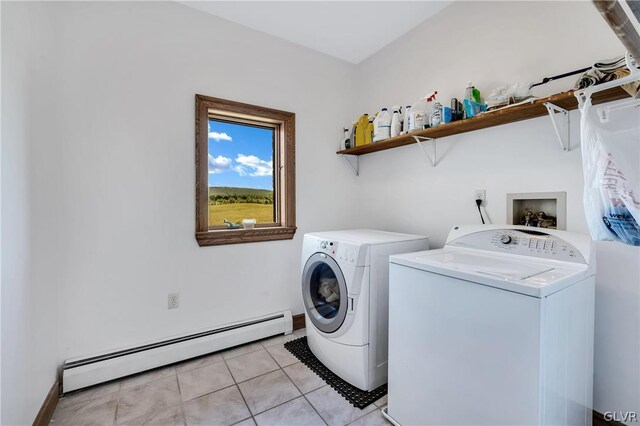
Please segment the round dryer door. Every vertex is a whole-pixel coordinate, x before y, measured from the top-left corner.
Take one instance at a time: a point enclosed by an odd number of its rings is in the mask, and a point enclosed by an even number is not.
[[[323,253],[316,253],[307,260],[302,275],[302,290],[305,307],[308,316],[318,330],[327,333],[332,333],[338,330],[344,322],[347,313],[348,301],[347,290],[344,277],[338,265],[333,258]]]

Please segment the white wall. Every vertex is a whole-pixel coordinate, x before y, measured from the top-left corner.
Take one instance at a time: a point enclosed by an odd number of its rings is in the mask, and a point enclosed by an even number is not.
[[[307,231],[348,226],[355,206],[349,202],[352,185],[333,185],[348,175],[326,143],[334,137],[336,123],[348,113],[342,101],[352,85],[353,68],[341,61],[250,30],[176,3],[73,3],[44,5],[59,30],[56,71],[46,96],[56,100],[55,117],[59,130],[37,147],[54,146],[59,163],[53,163],[45,155],[33,158],[35,169],[49,170],[33,186],[49,185],[50,191],[43,191],[43,204],[59,206],[58,234],[51,242],[57,260],[45,266],[60,279],[60,360],[188,332],[287,309],[302,313],[299,291],[301,237]],[[200,248],[194,239],[194,96],[198,93],[296,112],[297,124],[297,212],[299,228],[295,240]],[[167,293],[179,292],[181,304],[178,310],[167,310]],[[35,222],[35,231],[43,231],[50,224]]]
[[[39,140],[47,141],[47,129],[34,124],[34,117],[47,117],[48,101],[39,97],[39,92],[46,87],[51,67],[52,28],[45,13],[29,3],[16,8],[14,4],[2,2],[2,126],[1,130],[2,146],[1,158],[2,166],[2,244],[1,339],[2,415],[0,421],[3,425],[31,424],[46,395],[54,382],[59,361],[57,354],[57,296],[53,279],[46,279],[33,267],[47,236],[35,229],[33,224],[46,220],[48,206],[41,204],[38,190],[32,191],[32,184],[40,175],[40,171],[33,167],[33,162],[40,153],[37,147]],[[37,119],[38,123],[45,124],[46,120]]]
[[[92,2],[3,4],[3,81],[3,124],[3,164],[3,214],[3,408],[2,423],[30,423],[55,377],[56,367],[65,359],[175,335],[287,309],[302,313],[299,285],[301,242],[304,232],[353,226],[355,206],[351,199],[355,182],[334,152],[342,118],[350,115],[346,100],[351,99],[355,66],[174,3],[166,2],[96,3]],[[297,230],[295,240],[200,248],[194,237],[194,95],[198,93],[296,112],[297,131]],[[28,364],[37,349],[47,355],[46,372],[32,385],[23,377],[40,373],[41,365]],[[167,294],[179,291],[181,304],[178,310],[167,310]],[[59,331],[56,340],[35,333],[40,323]],[[41,25],[40,14],[51,20],[51,25]],[[60,306],[58,317],[48,308]],[[34,41],[50,39],[40,47]]]
[[[30,423],[54,378],[55,367],[66,358],[116,348],[284,309],[302,312],[298,287],[301,238],[304,232],[359,225],[429,234],[435,246],[442,244],[449,228],[457,223],[478,223],[472,190],[487,189],[487,211],[495,224],[506,221],[506,192],[568,191],[568,230],[587,232],[581,206],[581,167],[577,134],[577,115],[572,113],[574,150],[562,153],[546,117],[439,140],[440,165],[432,169],[415,145],[361,157],[361,177],[355,178],[334,152],[342,127],[357,113],[397,103],[411,103],[430,90],[438,89],[443,100],[462,95],[466,81],[471,78],[484,93],[500,81],[534,80],[620,53],[623,49],[588,3],[457,3],[357,67],[173,3],[52,3],[10,4],[2,2],[2,186],[2,377],[2,423]],[[292,111],[297,114],[297,208],[299,229],[294,240],[199,249],[194,238],[194,93],[199,93]],[[640,290],[636,272],[638,249],[603,243],[599,247],[595,409],[639,411]],[[168,312],[165,301],[169,292],[181,292],[181,308]],[[570,84],[568,80],[539,91],[550,93]]]
[[[409,105],[426,93],[437,89],[444,105],[448,105],[451,97],[463,98],[466,81],[472,80],[485,96],[496,85],[517,81],[532,82],[624,53],[623,47],[589,2],[456,2],[428,21],[380,51],[359,65],[358,113],[396,104]],[[573,149],[568,154],[561,150],[547,117],[445,138],[437,142],[439,164],[433,169],[416,144],[361,157],[359,216],[370,227],[428,234],[436,247],[443,245],[448,231],[454,225],[480,222],[474,199],[474,189],[487,189],[486,209],[493,223],[506,223],[506,192],[567,191],[567,227],[569,231],[587,232],[582,203],[582,173],[579,143],[579,114],[571,113]],[[599,272],[597,278],[595,379],[595,409],[601,412],[619,410],[640,412],[640,254],[640,249],[613,243],[598,244]],[[570,89],[575,81],[573,77],[535,90],[539,96]]]

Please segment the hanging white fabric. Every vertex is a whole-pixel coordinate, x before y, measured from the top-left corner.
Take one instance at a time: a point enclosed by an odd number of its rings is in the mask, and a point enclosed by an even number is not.
[[[584,178],[584,208],[591,235],[594,240],[613,240],[640,247],[640,100],[631,98],[602,106],[592,106],[589,94],[580,104],[581,118],[581,142]]]

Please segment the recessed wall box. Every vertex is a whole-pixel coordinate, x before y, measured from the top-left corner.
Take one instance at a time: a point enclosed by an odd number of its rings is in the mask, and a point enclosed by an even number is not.
[[[510,224],[555,229],[566,230],[566,192],[541,192],[537,193],[507,193],[507,220]]]

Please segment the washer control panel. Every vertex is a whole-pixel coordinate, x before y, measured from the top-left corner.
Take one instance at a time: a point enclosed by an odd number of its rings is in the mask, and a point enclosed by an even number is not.
[[[462,236],[448,243],[449,245],[487,250],[497,252],[506,252],[514,254],[579,263],[587,263],[578,249],[559,237],[538,230],[493,229],[485,231],[476,232]]]

